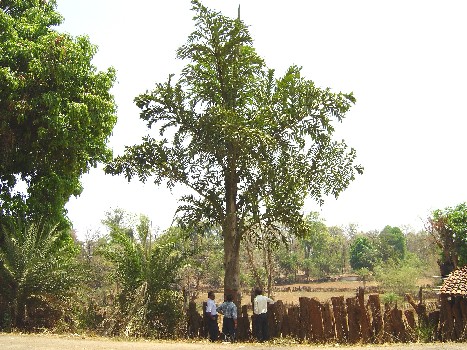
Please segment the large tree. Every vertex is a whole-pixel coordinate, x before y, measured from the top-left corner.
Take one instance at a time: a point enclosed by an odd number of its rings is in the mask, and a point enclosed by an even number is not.
[[[364,235],[357,235],[353,241],[350,246],[350,264],[353,270],[357,270],[365,268],[372,271],[377,261],[378,254],[376,248],[374,244],[370,238]]]
[[[379,245],[378,249],[382,261],[387,262],[391,260],[403,261],[406,256],[407,250],[407,244],[405,235],[402,232],[399,227],[393,227],[386,225],[379,235],[378,241]]]
[[[429,225],[428,230],[434,238],[436,243],[441,250],[441,254],[438,263],[440,270],[442,276],[446,276],[454,270],[467,264],[467,203],[461,203],[454,207],[450,207],[434,210],[431,217],[428,220]]]
[[[182,224],[201,231],[215,225],[222,227],[224,243],[225,291],[236,293],[239,288],[239,249],[244,234],[270,230],[278,225],[288,227],[288,233],[302,235],[308,228],[301,212],[305,198],[312,197],[320,203],[328,193],[336,196],[348,186],[357,172],[362,173],[362,167],[354,164],[356,153],[343,142],[333,141],[334,122],[340,122],[355,100],[352,94],[336,93],[317,87],[313,82],[302,77],[300,68],[292,65],[281,78],[276,78],[273,70],[267,69],[263,60],[255,51],[247,26],[238,18],[233,20],[205,7],[198,0],[193,0],[195,30],[189,37],[187,43],[177,50],[178,58],[185,60],[187,64],[177,80],[172,76],[164,83],[157,84],[154,90],[138,96],[135,100],[148,127],[157,127],[160,137],[146,136],[140,145],[129,147],[105,169],[110,174],[123,174],[129,179],[138,176],[143,182],[150,178],[157,184],[167,181],[169,187],[182,183],[192,191],[181,198],[182,203],[177,212]],[[276,232],[284,232],[279,226]]]
[[[307,279],[311,275],[321,278],[334,273],[339,273],[342,268],[342,255],[345,255],[342,250],[343,240],[342,242],[343,235],[339,236],[333,235],[325,224],[324,220],[319,217],[319,213],[315,212],[311,212],[306,218],[310,228],[301,241],[303,247],[304,255],[303,265]]]
[[[116,121],[116,110],[113,97],[109,92],[116,77],[113,68],[101,73],[90,63],[96,50],[87,37],[82,36],[74,38],[53,28],[62,22],[62,17],[56,11],[56,1],[26,0],[0,0],[0,216],[4,217],[20,213],[30,216],[43,216],[55,222],[64,220],[64,206],[71,195],[78,195],[81,191],[80,176],[99,162],[111,159],[111,153],[106,144]],[[27,193],[22,195],[17,185],[23,180]]]

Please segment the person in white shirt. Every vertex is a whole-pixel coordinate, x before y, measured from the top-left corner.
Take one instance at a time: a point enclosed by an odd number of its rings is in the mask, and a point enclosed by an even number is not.
[[[214,299],[215,301],[215,295],[213,291],[209,291],[208,293],[208,297],[205,314],[208,321],[208,325],[209,337],[210,341],[214,342],[218,339],[219,329],[217,321],[218,317],[216,305]]]
[[[262,295],[263,293],[260,288],[255,288],[255,297],[253,303],[253,309],[255,316],[255,322],[256,338],[261,342],[269,340],[268,330],[268,326],[267,309],[268,304],[273,304],[274,302],[273,300],[267,297]]]

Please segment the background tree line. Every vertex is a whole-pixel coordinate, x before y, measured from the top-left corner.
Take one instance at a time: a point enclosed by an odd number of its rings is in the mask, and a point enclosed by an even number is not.
[[[203,298],[208,289],[223,289],[223,246],[221,230],[215,227],[201,235],[193,235],[178,226],[161,233],[153,231],[147,217],[134,215],[117,209],[107,213],[103,220],[107,233],[89,232],[83,243],[72,236],[72,232],[43,224],[19,221],[14,225],[2,225],[3,240],[0,252],[1,267],[0,274],[0,310],[3,317],[0,324],[1,330],[48,328],[90,332],[106,335],[121,335],[143,337],[178,337],[185,334],[185,313],[188,301]],[[431,232],[424,231],[403,233],[399,228],[387,226],[379,232],[358,232],[351,228],[327,227],[315,212],[307,216],[310,230],[302,239],[290,234],[288,240],[271,247],[264,245],[262,249],[252,242],[245,242],[241,252],[241,287],[245,294],[255,286],[261,286],[271,293],[277,284],[295,284],[350,273],[360,273],[364,277],[374,276],[385,292],[402,295],[416,288],[414,276],[431,276],[439,271],[437,260],[442,255]]]

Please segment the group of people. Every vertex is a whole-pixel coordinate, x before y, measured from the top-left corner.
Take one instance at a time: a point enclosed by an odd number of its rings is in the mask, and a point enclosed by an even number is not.
[[[208,294],[208,298],[205,313],[208,323],[209,338],[212,342],[217,341],[219,333],[218,320],[218,315],[219,313],[223,315],[223,321],[222,332],[224,335],[226,341],[235,342],[237,326],[237,307],[233,301],[233,295],[229,294],[226,295],[226,300],[218,306],[216,306],[215,299],[215,293],[211,290]],[[256,288],[254,292],[255,296],[253,301],[254,323],[255,337],[261,342],[269,340],[267,322],[267,305],[275,303],[273,300],[265,296],[260,288]]]

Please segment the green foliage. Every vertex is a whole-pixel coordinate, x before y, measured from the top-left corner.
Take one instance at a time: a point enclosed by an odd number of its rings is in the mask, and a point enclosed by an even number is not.
[[[364,267],[363,268],[356,270],[355,273],[361,278],[364,283],[368,281],[372,276],[372,273],[368,268]]]
[[[345,246],[344,242],[345,238],[341,235],[332,235],[329,231],[325,224],[319,217],[318,213],[310,213],[306,219],[309,227],[307,232],[301,241],[304,249],[304,253],[303,268],[307,276],[311,273],[312,275],[320,278],[332,274],[339,273],[342,269],[342,250]],[[341,249],[336,249],[338,247]]]
[[[403,298],[399,295],[393,292],[387,292],[389,293],[384,293],[382,296],[382,300],[383,304],[388,304],[392,307],[403,300]]]
[[[177,50],[178,58],[188,62],[177,81],[172,74],[166,82],[157,84],[153,91],[142,94],[134,100],[141,110],[140,117],[159,132],[160,138],[144,137],[140,145],[128,147],[125,152],[106,167],[106,173],[123,174],[129,179],[139,177],[143,182],[151,178],[157,184],[164,182],[170,187],[180,183],[191,189],[193,193],[181,197],[183,203],[177,211],[181,226],[202,232],[211,227],[222,227],[225,245],[225,288],[238,290],[239,285],[239,259],[240,243],[244,234],[256,226],[267,227],[287,226],[291,234],[304,235],[307,228],[301,211],[306,197],[311,197],[320,203],[327,194],[338,196],[363,169],[360,165],[355,165],[356,152],[344,143],[333,140],[335,124],[342,121],[355,99],[351,93],[336,93],[318,87],[311,81],[301,76],[301,67],[291,66],[282,77],[275,77],[274,70],[268,69],[253,47],[248,28],[240,19],[231,19],[206,8],[198,0],[193,0],[195,27],[186,44]]]
[[[385,293],[394,293],[400,296],[404,296],[407,293],[416,293],[417,289],[417,279],[416,277],[420,275],[422,268],[421,262],[413,256],[410,256],[402,262],[396,262],[394,261],[376,266],[374,270],[375,278],[382,287]]]
[[[467,264],[467,203],[462,203],[454,207],[448,207],[444,209],[440,209],[433,211],[432,216],[429,220],[431,228],[431,233],[435,239],[438,245],[442,250],[441,258],[439,263],[442,275],[447,275],[453,270]]]
[[[416,334],[419,341],[425,343],[429,343],[433,342],[437,340],[437,326],[434,325],[429,322],[419,322],[416,328]]]
[[[127,336],[164,337],[177,337],[183,329],[183,297],[176,287],[178,271],[183,264],[184,258],[180,251],[176,249],[177,243],[173,235],[163,235],[157,238],[152,235],[149,225],[149,220],[142,215],[135,231],[125,226],[116,225],[109,213],[106,222],[111,222],[109,240],[108,244],[102,248],[102,253],[113,265],[112,278],[118,287],[118,308],[113,316],[120,321],[112,325],[112,332]],[[113,218],[117,217],[123,212],[118,210]],[[135,236],[128,233],[137,231]]]
[[[21,329],[31,329],[39,327],[54,327],[64,316],[64,310],[68,309],[73,290],[82,276],[79,271],[77,260],[79,249],[73,241],[69,231],[59,230],[56,225],[36,221],[30,222],[19,219],[14,223],[1,226],[0,255],[0,312],[3,318],[0,322],[0,329],[16,328]]]
[[[423,230],[418,232],[410,232],[406,234],[407,246],[407,250],[408,254],[414,255],[421,261],[425,262],[425,268],[422,272],[424,276],[429,277],[439,274],[439,267],[437,261],[439,257],[441,252],[435,241],[433,237],[429,232]]]
[[[297,278],[297,273],[298,275],[300,265],[299,264],[299,254],[298,249],[294,249],[293,246],[287,245],[289,246],[283,246],[279,249],[278,249],[276,253],[278,257],[278,264],[281,269],[284,273],[286,277],[286,281],[291,282],[295,282]]]
[[[361,235],[356,237],[353,241],[350,246],[350,264],[353,270],[358,270],[364,268],[366,268],[372,271],[377,261],[377,252],[374,243],[366,236]]]
[[[383,230],[379,235],[379,246],[378,248],[380,257],[383,262],[386,262],[390,260],[404,260],[407,250],[406,238],[402,232],[399,227],[392,227],[388,225]]]
[[[34,0],[9,0],[0,2],[0,150],[0,216],[3,220],[20,215],[31,217],[45,217],[54,222],[66,223],[64,207],[70,196],[81,194],[80,176],[98,163],[111,159],[111,152],[106,143],[116,121],[114,100],[109,91],[115,79],[115,71],[111,69],[101,73],[90,63],[97,50],[86,37],[73,37],[56,31],[53,27],[61,23],[62,18],[55,10],[57,2]],[[15,186],[21,181],[27,186],[27,194],[23,195],[15,190]]]
[[[163,236],[170,237],[176,244],[174,248],[181,254],[186,257],[184,264],[179,271],[180,283],[187,297],[193,299],[197,297],[202,285],[209,289],[216,289],[222,287],[222,278],[224,273],[223,260],[223,245],[222,236],[217,228],[207,232],[202,236],[190,234],[178,227],[171,227]]]

